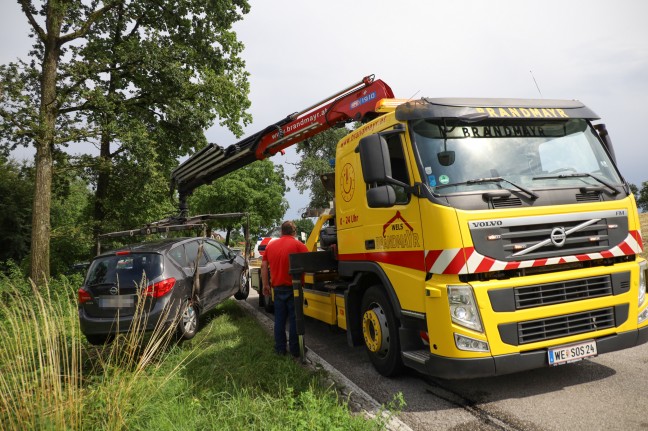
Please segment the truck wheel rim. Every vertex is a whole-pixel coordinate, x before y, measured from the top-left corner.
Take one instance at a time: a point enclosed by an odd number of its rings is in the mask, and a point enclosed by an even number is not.
[[[380,307],[374,304],[376,308],[372,308],[366,311],[363,316],[363,334],[365,341],[365,343],[370,352],[379,354],[388,352],[388,345],[389,333],[384,312]]]

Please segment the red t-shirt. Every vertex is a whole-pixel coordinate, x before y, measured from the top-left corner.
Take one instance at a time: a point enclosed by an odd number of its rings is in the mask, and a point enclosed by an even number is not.
[[[292,278],[289,272],[289,255],[295,253],[309,252],[307,247],[291,235],[284,235],[279,238],[270,242],[267,246],[263,257],[263,261],[267,261],[270,267],[270,273],[271,283],[273,287],[280,286],[292,286]]]

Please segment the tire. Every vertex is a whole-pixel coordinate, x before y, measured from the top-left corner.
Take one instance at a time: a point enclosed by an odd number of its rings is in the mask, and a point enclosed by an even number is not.
[[[243,271],[242,270],[239,282],[239,289],[234,295],[235,299],[240,300],[244,300],[248,298],[249,294],[250,287],[250,283],[248,275],[248,271],[247,269]]]
[[[197,307],[192,300],[187,300],[182,306],[179,320],[177,328],[177,334],[179,339],[184,340],[192,339],[197,334],[199,323],[199,315]]]
[[[106,344],[106,343],[112,339],[112,337],[108,335],[100,334],[86,334],[85,336],[89,344],[97,346]]]
[[[365,293],[362,300],[362,331],[366,349],[371,362],[380,374],[387,377],[398,375],[404,368],[402,360],[400,344],[398,332],[399,328],[398,322],[394,315],[393,308],[387,296],[382,287],[377,285],[369,288]]]

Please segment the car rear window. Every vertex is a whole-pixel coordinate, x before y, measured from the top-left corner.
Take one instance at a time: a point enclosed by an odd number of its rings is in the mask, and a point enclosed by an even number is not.
[[[134,254],[106,256],[95,259],[91,264],[86,279],[86,285],[90,286],[101,284],[119,284],[120,286],[129,287],[140,284],[145,275],[147,281],[158,277],[162,272],[162,256],[155,253],[132,253]]]

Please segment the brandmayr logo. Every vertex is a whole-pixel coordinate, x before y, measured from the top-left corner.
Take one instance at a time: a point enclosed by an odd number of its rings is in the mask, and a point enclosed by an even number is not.
[[[401,214],[398,210],[395,215],[388,222],[384,224],[383,228],[382,237],[375,237],[376,249],[410,248],[420,247],[419,234],[415,233],[413,228]]]

